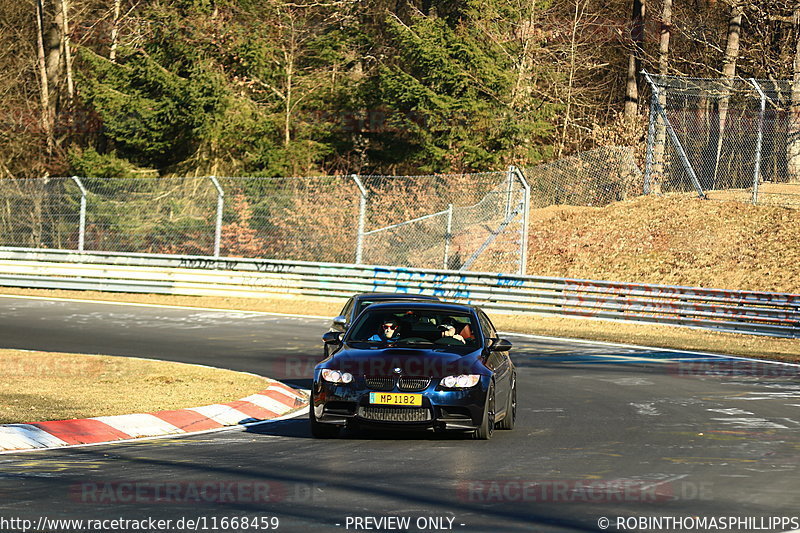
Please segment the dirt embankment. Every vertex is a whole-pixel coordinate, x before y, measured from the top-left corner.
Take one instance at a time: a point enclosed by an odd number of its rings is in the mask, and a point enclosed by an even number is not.
[[[670,195],[662,197],[642,197],[601,208],[558,206],[532,211],[530,227],[528,273],[534,275],[706,287],[715,288],[800,293],[800,210],[778,207],[754,206],[744,203],[712,201]]]

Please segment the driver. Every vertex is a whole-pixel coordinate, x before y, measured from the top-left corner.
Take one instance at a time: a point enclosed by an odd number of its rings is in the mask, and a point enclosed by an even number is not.
[[[399,337],[399,324],[394,320],[383,320],[380,331],[369,338],[368,341],[396,341]]]
[[[450,338],[465,344],[465,339],[460,335],[456,333],[456,328],[452,323],[448,323],[441,326],[442,330],[442,338]]]

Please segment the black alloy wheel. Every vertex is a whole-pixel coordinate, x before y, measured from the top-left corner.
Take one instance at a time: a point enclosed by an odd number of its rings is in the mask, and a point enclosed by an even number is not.
[[[495,425],[495,391],[494,382],[492,381],[489,386],[487,394],[486,404],[481,425],[473,432],[473,438],[477,440],[487,440],[492,437]]]
[[[512,380],[512,386],[509,395],[505,418],[497,423],[497,428],[503,430],[511,430],[515,427],[517,404],[516,378],[513,375]]]
[[[314,410],[314,406],[310,404],[309,407],[309,420],[312,437],[326,439],[337,437],[340,431],[340,427],[335,425],[321,423],[316,420]]]

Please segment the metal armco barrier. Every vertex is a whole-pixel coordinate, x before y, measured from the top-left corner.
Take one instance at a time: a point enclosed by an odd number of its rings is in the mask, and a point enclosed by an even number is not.
[[[90,290],[181,295],[247,297],[299,295],[345,297],[358,292],[397,292],[434,295],[448,301],[476,304],[490,310],[520,313],[529,313],[684,326],[722,331],[792,338],[800,338],[800,295],[749,291],[740,291],[484,273],[469,273],[441,270],[414,270],[390,267],[250,259],[118,253],[81,253],[73,251],[14,248],[0,248],[0,285],[13,287]]]

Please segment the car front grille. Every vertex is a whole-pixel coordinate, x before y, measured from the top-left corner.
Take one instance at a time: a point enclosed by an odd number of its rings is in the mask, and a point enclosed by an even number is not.
[[[367,388],[374,390],[388,391],[393,389],[395,385],[395,378],[391,377],[366,377],[365,382]]]
[[[430,384],[432,378],[401,377],[398,382],[398,389],[404,391],[421,391],[426,389]]]
[[[431,420],[430,410],[426,408],[402,408],[380,407],[359,407],[358,411],[358,415],[362,418],[370,420],[385,422],[426,422]]]

